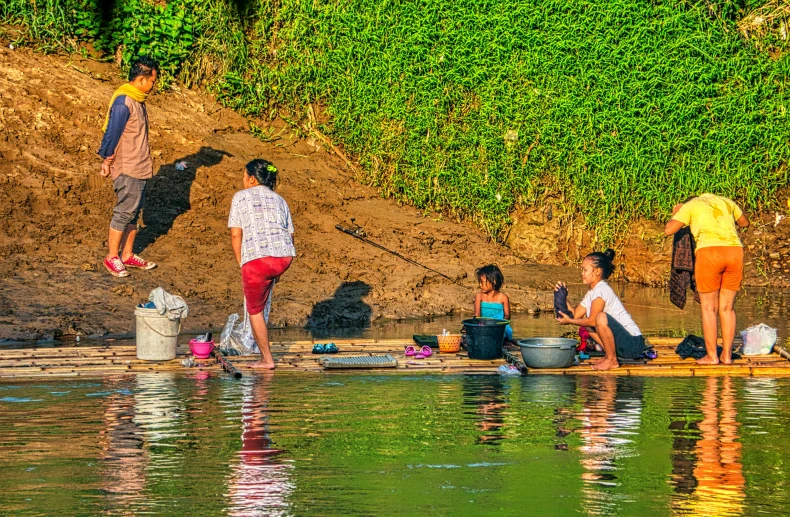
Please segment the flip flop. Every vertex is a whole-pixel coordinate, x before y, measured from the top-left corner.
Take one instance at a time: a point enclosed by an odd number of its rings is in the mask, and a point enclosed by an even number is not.
[[[405,356],[410,357],[414,357],[417,353],[415,347],[411,345],[409,345],[405,347]]]
[[[319,343],[320,344],[315,344],[313,348],[312,349],[312,353],[315,354],[322,354],[326,353],[326,350],[324,345]]]
[[[332,354],[337,353],[340,351],[334,343],[329,343],[325,345],[325,353]]]
[[[432,351],[431,347],[427,346],[423,346],[420,351],[419,354],[423,357],[429,357],[432,355]]]

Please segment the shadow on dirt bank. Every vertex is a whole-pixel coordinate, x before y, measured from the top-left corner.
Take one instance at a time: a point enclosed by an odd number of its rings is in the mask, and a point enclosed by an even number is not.
[[[370,306],[362,300],[370,293],[371,287],[366,283],[361,281],[343,282],[335,292],[332,298],[317,303],[313,308],[305,328],[311,331],[315,339],[324,339],[330,337],[359,337],[363,335],[366,329],[370,327],[372,311]]]
[[[170,163],[161,165],[155,176],[149,181],[143,213],[143,221],[145,226],[139,234],[135,243],[135,253],[141,253],[159,238],[168,234],[177,218],[191,210],[190,196],[192,187],[199,167],[210,167],[220,164],[225,157],[232,157],[233,155],[225,151],[203,146],[195,153],[177,159]],[[177,165],[182,162],[187,165],[184,170],[178,170]]]

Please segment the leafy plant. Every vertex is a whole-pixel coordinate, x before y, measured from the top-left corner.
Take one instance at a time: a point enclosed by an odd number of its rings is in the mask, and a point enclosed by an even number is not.
[[[751,210],[771,206],[773,193],[788,183],[787,162],[790,139],[788,61],[777,41],[766,43],[767,53],[738,31],[738,22],[760,10],[756,0],[655,2],[646,0],[513,0],[462,2],[455,0],[306,0],[254,1],[242,8],[219,0],[174,0],[163,4],[140,0],[120,0],[107,29],[102,25],[95,0],[0,0],[0,16],[5,23],[27,24],[31,38],[65,48],[79,40],[92,40],[109,54],[120,49],[124,63],[143,53],[159,59],[169,76],[207,85],[222,102],[245,114],[300,120],[308,105],[321,106],[329,120],[318,128],[361,162],[361,180],[378,187],[382,193],[425,209],[474,220],[494,238],[502,238],[513,210],[549,200],[572,218],[581,214],[600,241],[609,242],[635,217],[666,217],[672,205],[689,194],[707,191],[730,196]]]

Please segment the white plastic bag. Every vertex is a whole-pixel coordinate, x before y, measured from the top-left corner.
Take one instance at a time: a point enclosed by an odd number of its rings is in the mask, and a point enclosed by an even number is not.
[[[245,320],[239,321],[239,314],[233,314],[230,315],[222,332],[219,346],[222,352],[228,355],[249,355],[259,351],[252,333],[248,318],[245,311]]]
[[[239,314],[234,314],[230,315],[222,332],[219,346],[221,351],[227,355],[249,355],[260,352],[252,332],[245,299],[244,308],[244,313],[245,317],[243,322],[238,322]],[[273,287],[276,281],[273,281],[264,309],[264,319],[267,324],[271,308]]]
[[[750,327],[740,332],[743,340],[743,346],[742,351],[743,355],[766,355],[770,353],[777,339],[777,330],[761,323],[761,324]]]

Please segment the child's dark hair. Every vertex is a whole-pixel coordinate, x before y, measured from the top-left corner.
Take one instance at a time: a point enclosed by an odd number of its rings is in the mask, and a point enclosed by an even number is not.
[[[613,260],[615,256],[615,253],[613,249],[609,248],[603,252],[594,252],[587,255],[584,259],[589,259],[592,263],[593,267],[602,269],[602,277],[604,280],[609,278],[614,271]]]
[[[160,69],[156,60],[146,56],[141,56],[132,63],[129,74],[129,82],[133,81],[138,77],[150,77],[155,70],[159,76]]]
[[[492,264],[477,269],[475,273],[478,280],[479,281],[484,278],[492,285],[495,291],[499,291],[504,283],[504,278],[502,272],[497,266]]]
[[[246,170],[247,174],[255,178],[259,184],[265,186],[273,191],[277,181],[277,170],[270,161],[262,159],[255,159],[246,164]]]

